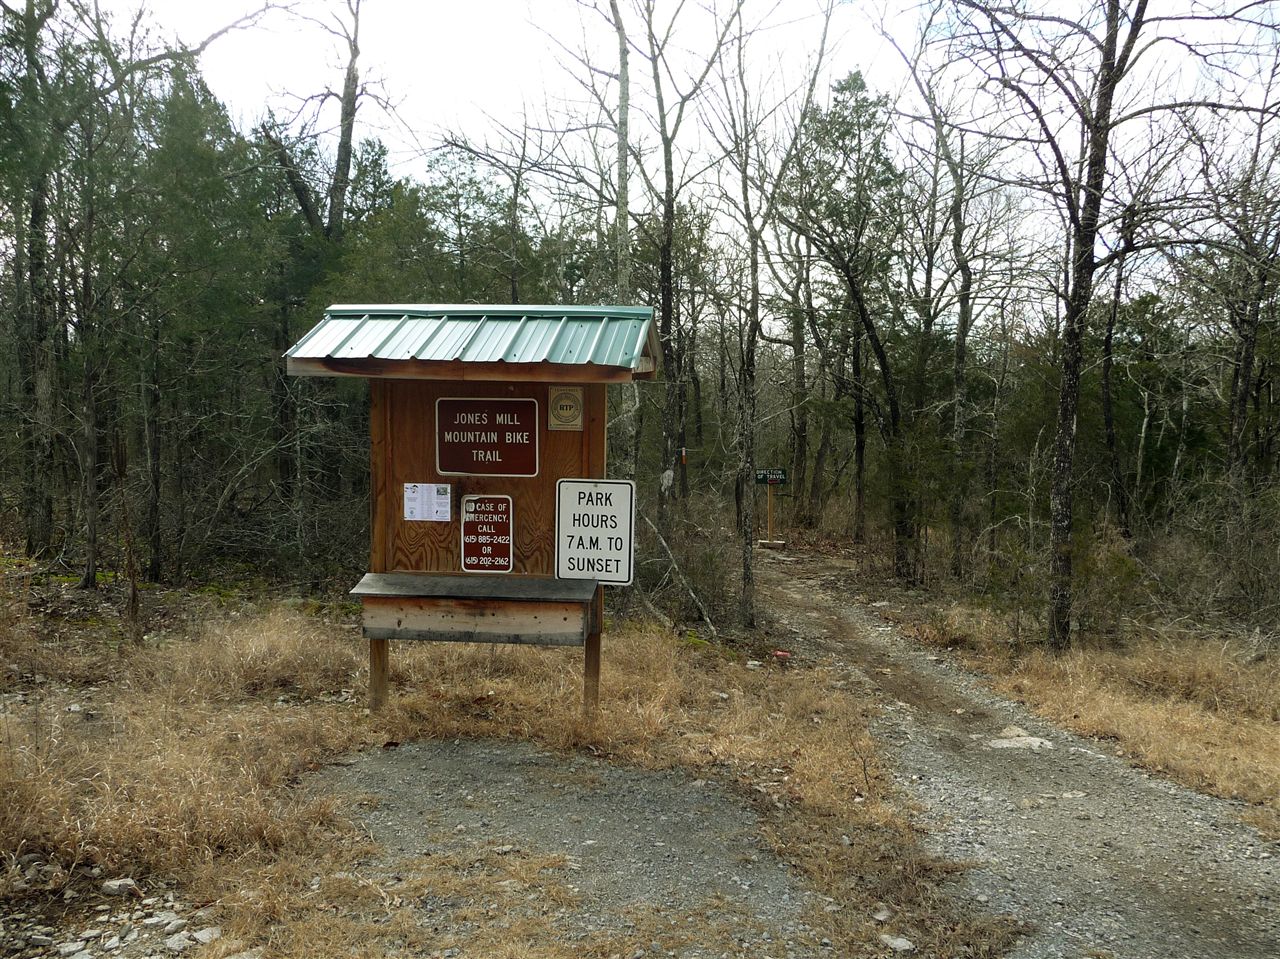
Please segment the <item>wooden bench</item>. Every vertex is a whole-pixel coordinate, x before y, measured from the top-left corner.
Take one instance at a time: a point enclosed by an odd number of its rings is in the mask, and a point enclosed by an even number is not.
[[[596,581],[490,575],[403,573],[367,573],[351,592],[362,604],[362,633],[370,642],[370,708],[377,710],[386,700],[390,640],[495,643],[584,647],[584,713],[593,714],[597,705],[602,621],[602,591]]]

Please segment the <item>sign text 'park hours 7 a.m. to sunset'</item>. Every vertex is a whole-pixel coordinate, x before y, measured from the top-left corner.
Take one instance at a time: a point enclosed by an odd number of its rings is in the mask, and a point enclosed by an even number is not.
[[[537,476],[539,463],[538,437],[539,433],[538,404],[536,399],[440,397],[436,402],[436,446],[437,472],[442,475],[470,475],[516,477]]]
[[[634,482],[561,478],[557,483],[556,528],[556,577],[564,579],[587,579],[614,585],[628,585],[632,582],[634,559]]]

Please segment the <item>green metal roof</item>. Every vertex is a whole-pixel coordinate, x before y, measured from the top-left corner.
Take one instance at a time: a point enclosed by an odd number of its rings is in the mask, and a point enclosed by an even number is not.
[[[324,372],[315,365],[333,361],[332,371],[358,375],[360,361],[388,361],[407,365],[457,363],[551,364],[557,366],[595,366],[645,373],[653,371],[658,347],[652,307],[600,306],[341,304],[328,307],[323,320],[286,353],[291,373]]]

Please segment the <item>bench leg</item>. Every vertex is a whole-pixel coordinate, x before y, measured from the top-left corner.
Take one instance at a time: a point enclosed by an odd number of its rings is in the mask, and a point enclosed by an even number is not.
[[[583,714],[585,721],[592,722],[598,713],[599,701],[599,684],[601,660],[601,637],[603,625],[603,587],[597,587],[596,594],[592,602],[589,614],[589,630],[584,647],[584,675]]]
[[[370,712],[378,712],[385,704],[387,695],[389,664],[389,640],[383,639],[370,639],[369,703]]]
[[[599,701],[599,685],[601,654],[601,633],[593,630],[586,638],[585,647],[583,713],[585,720],[592,721],[597,716]]]

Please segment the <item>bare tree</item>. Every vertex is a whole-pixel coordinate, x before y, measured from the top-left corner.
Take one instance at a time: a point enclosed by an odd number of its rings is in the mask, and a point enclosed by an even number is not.
[[[684,425],[679,347],[676,330],[674,257],[678,197],[690,182],[688,171],[676,172],[676,143],[712,70],[721,57],[724,46],[740,12],[743,0],[734,0],[727,12],[710,9],[715,26],[715,39],[706,53],[696,58],[690,71],[676,66],[683,58],[676,55],[674,40],[684,7],[681,3],[665,21],[659,14],[656,0],[636,0],[644,38],[635,46],[649,71],[654,101],[653,119],[661,161],[661,178],[653,178],[641,167],[642,176],[658,203],[658,324],[662,355],[665,395],[662,420],[662,459],[665,469],[675,471],[677,445]],[[658,527],[665,528],[668,500],[675,484],[663,481],[659,490]]]
[[[1232,486],[1239,492],[1245,488],[1250,407],[1258,377],[1256,367],[1260,331],[1269,316],[1274,323],[1280,301],[1280,151],[1276,137],[1280,75],[1280,56],[1272,62],[1265,84],[1264,103],[1270,107],[1255,114],[1239,151],[1223,150],[1223,144],[1237,138],[1223,121],[1211,124],[1188,118],[1185,128],[1195,147],[1204,187],[1210,233],[1204,255],[1183,258],[1178,264],[1188,279],[1219,305],[1233,340],[1228,398],[1227,473]]]
[[[856,401],[873,410],[885,443],[891,520],[893,530],[895,575],[907,581],[916,577],[918,558],[916,510],[907,459],[908,433],[917,407],[905,393],[900,354],[891,354],[892,339],[903,324],[899,278],[893,275],[893,265],[902,248],[902,179],[889,150],[890,120],[887,97],[871,95],[861,74],[855,73],[836,83],[833,101],[824,111],[812,110],[806,119],[805,144],[797,153],[794,176],[778,213],[787,227],[805,236],[843,288],[842,313],[848,318],[836,346],[848,350],[851,372],[848,382]],[[862,377],[862,344],[868,347],[882,387],[883,403],[873,403]],[[830,366],[835,376],[845,376],[843,363]]]
[[[351,177],[355,121],[361,98],[369,91],[361,82],[359,69],[361,0],[344,0],[345,16],[334,15],[326,19],[302,16],[303,20],[318,25],[346,47],[346,62],[341,93],[328,89],[303,101],[299,114],[311,107],[318,109],[335,99],[339,107],[336,151],[328,185],[322,191],[325,197],[323,211],[317,194],[278,125],[271,122],[260,124],[260,133],[271,148],[294,194],[300,211],[313,233],[335,244],[341,244],[345,227],[347,200]]]
[[[1022,181],[1049,196],[1066,222],[1062,238],[1065,264],[1059,297],[1062,307],[1058,362],[1060,373],[1050,506],[1049,645],[1056,651],[1066,650],[1072,641],[1074,477],[1078,413],[1086,333],[1097,274],[1128,250],[1122,230],[1110,252],[1099,252],[1103,231],[1118,222],[1125,202],[1115,196],[1112,174],[1117,131],[1163,112],[1236,108],[1240,104],[1209,97],[1165,98],[1177,85],[1142,72],[1166,44],[1198,57],[1208,66],[1220,65],[1224,45],[1215,42],[1197,48],[1182,39],[1179,30],[1189,22],[1213,19],[1217,30],[1237,32],[1259,26],[1250,19],[1261,5],[1249,2],[1236,11],[1225,8],[1153,15],[1146,0],[1105,0],[1078,13],[1023,0],[1007,4],[978,0],[956,0],[956,20],[949,25],[949,44],[959,60],[982,75],[982,88],[1009,122],[999,135],[1029,148],[1041,174]]]
[[[755,437],[757,422],[756,354],[762,331],[761,271],[765,233],[773,220],[780,193],[799,145],[804,117],[808,113],[824,60],[831,5],[823,10],[821,38],[805,82],[786,116],[788,97],[773,105],[761,105],[748,68],[748,44],[753,32],[745,23],[740,7],[734,13],[735,28],[730,41],[734,55],[731,69],[726,61],[719,63],[719,100],[709,106],[712,133],[725,157],[732,180],[723,191],[737,225],[745,235],[746,278],[739,302],[738,437],[739,451],[736,487],[740,494],[741,584],[739,611],[743,626],[755,627],[753,550],[755,533],[754,506]]]

